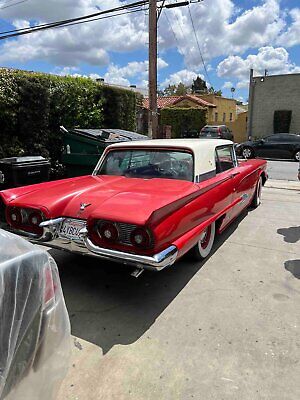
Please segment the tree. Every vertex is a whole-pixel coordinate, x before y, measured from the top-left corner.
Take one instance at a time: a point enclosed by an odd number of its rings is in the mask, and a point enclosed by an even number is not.
[[[169,84],[169,86],[165,88],[163,92],[165,96],[174,96],[174,95],[178,96],[182,96],[187,94],[188,87],[186,86],[181,82],[177,85],[174,84],[172,85]]]
[[[208,93],[213,94],[217,96],[222,96],[222,91],[220,90],[216,90],[212,87],[210,87],[208,91]]]
[[[179,96],[182,96],[187,94],[187,90],[188,88],[181,82],[180,82],[177,87],[175,94]]]
[[[192,93],[200,93],[198,92],[207,93],[208,91],[208,89],[205,80],[204,81],[201,77],[197,76],[197,77],[194,81],[193,79],[192,89]]]
[[[168,88],[167,86],[164,90],[164,95],[166,96],[170,96],[175,95],[176,89],[177,89],[176,85],[170,85],[169,83]]]

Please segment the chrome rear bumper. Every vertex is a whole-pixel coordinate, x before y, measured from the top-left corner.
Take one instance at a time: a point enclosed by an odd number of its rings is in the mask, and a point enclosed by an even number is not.
[[[41,226],[45,229],[42,237],[41,237],[21,231],[17,231],[11,230],[12,232],[25,237],[33,243],[51,248],[70,252],[82,255],[86,255],[108,260],[132,266],[141,269],[146,269],[154,271],[160,271],[165,268],[174,264],[177,258],[178,250],[176,246],[172,245],[160,252],[152,256],[147,256],[124,252],[116,250],[101,247],[94,245],[88,237],[86,228],[82,229],[81,234],[82,241],[75,241],[59,237],[58,238],[56,227],[64,220],[60,218],[55,220],[42,222]]]

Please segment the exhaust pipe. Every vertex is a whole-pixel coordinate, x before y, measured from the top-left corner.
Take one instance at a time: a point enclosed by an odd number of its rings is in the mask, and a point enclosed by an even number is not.
[[[136,268],[136,269],[132,271],[130,275],[133,277],[138,278],[144,271],[144,269],[138,268]]]

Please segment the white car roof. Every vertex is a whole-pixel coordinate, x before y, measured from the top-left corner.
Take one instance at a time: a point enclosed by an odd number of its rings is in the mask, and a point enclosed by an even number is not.
[[[111,145],[106,149],[125,148],[143,147],[152,148],[156,147],[161,148],[177,148],[188,149],[194,153],[194,175],[197,177],[215,170],[216,169],[215,160],[215,149],[220,146],[227,145],[233,145],[233,142],[229,140],[217,139],[154,139],[150,140],[129,142],[123,142]]]

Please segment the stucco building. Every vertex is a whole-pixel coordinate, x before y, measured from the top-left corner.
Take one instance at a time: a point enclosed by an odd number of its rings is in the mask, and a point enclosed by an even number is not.
[[[251,76],[251,82],[249,96],[248,136],[254,139],[264,137],[274,133],[274,115],[275,111],[291,111],[291,116],[290,133],[300,133],[300,74],[290,74],[288,75],[258,76],[256,77]]]
[[[206,94],[198,97],[215,105],[215,109],[208,109],[208,124],[213,125],[226,125],[235,121],[237,117],[236,110],[236,100],[214,95],[215,94]]]
[[[232,130],[235,142],[241,142],[247,140],[247,124],[248,114],[247,110],[238,106],[236,100],[214,95],[215,94],[196,95],[188,94],[183,96],[168,96],[158,97],[158,113],[162,109],[168,107],[172,107],[197,108],[202,110],[206,110],[206,123],[210,125],[227,125]],[[148,122],[148,118],[149,102],[148,98],[143,98],[143,106],[144,112],[141,116],[139,124],[141,132],[147,132]]]

